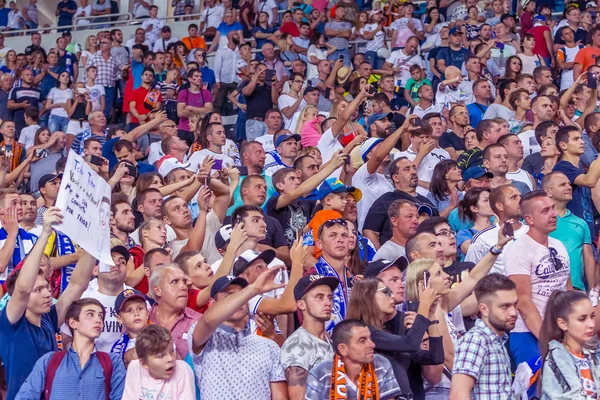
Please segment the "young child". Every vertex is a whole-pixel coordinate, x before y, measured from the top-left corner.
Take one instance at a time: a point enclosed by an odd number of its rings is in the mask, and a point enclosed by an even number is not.
[[[412,77],[407,81],[405,88],[404,98],[414,107],[418,104],[419,100],[418,92],[420,87],[426,84],[432,87],[432,83],[429,79],[425,78],[425,74],[423,70],[420,65],[414,64],[408,69]]]
[[[149,325],[140,332],[136,341],[135,350],[139,356],[139,360],[134,360],[129,364],[122,400],[155,400],[164,399],[181,400],[196,399],[195,392],[194,375],[191,369],[184,361],[176,359],[176,354],[170,331],[163,327],[155,325]]]
[[[452,66],[448,66],[445,71],[445,81],[440,82],[436,95],[436,104],[441,104],[452,107],[457,104],[464,104],[468,100],[470,95],[460,88],[463,81],[462,73],[459,68]]]
[[[123,361],[127,360],[126,365],[132,360],[137,359],[135,347],[136,340],[140,333],[148,324],[148,311],[146,302],[146,298],[140,291],[133,289],[126,289],[118,295],[115,301],[115,309],[117,313],[117,320],[123,327],[123,332],[121,336],[112,346],[110,353],[119,355]]]
[[[351,186],[345,186],[339,179],[331,178],[324,181],[319,190],[319,199],[323,209],[315,213],[313,217],[307,225],[305,229],[304,240],[304,245],[309,246],[309,250],[313,250],[313,253],[317,259],[320,257],[320,251],[314,247],[314,243],[316,242],[319,228],[322,224],[329,220],[341,219],[346,205],[346,193],[352,194],[357,202],[361,199],[362,195],[361,190]]]
[[[36,132],[40,127],[38,123],[39,117],[39,112],[36,107],[28,106],[25,111],[25,122],[27,126],[21,130],[21,133],[18,142],[23,145],[24,145],[25,149],[28,149],[34,145],[35,137]]]

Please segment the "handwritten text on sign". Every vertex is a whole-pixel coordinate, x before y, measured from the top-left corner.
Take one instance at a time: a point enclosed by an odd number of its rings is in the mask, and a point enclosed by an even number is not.
[[[85,162],[83,158],[71,150],[68,157],[56,204],[62,211],[64,216],[64,222],[56,228],[67,235],[89,253],[103,263],[113,265],[110,250],[110,187],[106,181],[100,176]]]

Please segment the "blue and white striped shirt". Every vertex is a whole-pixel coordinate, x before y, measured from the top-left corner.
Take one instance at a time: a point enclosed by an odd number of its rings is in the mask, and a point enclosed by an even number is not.
[[[24,230],[23,228],[19,228],[19,231],[17,237],[13,254],[4,272],[0,273],[0,283],[4,282],[13,270],[26,256],[30,252],[38,238],[37,236]],[[2,227],[0,230],[0,248],[4,246],[8,236],[6,230]]]

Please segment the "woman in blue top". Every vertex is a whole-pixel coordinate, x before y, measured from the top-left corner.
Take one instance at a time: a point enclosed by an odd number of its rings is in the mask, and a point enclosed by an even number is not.
[[[491,208],[489,200],[490,189],[486,188],[476,187],[467,191],[462,201],[459,203],[458,210],[461,220],[466,220],[474,224],[471,228],[459,230],[456,239],[459,250],[459,256],[466,255],[472,239],[476,233],[490,226],[491,222],[491,218],[494,214]]]
[[[457,184],[462,181],[462,174],[456,161],[452,160],[443,160],[435,166],[430,185],[430,192],[427,197],[438,210],[440,216],[447,218],[451,211],[458,206],[458,202],[462,199],[464,194],[457,189]]]
[[[10,50],[6,53],[5,58],[5,65],[1,67],[0,66],[0,71],[11,74],[14,78],[15,72],[17,68],[16,60],[17,58],[17,54],[14,50]]]

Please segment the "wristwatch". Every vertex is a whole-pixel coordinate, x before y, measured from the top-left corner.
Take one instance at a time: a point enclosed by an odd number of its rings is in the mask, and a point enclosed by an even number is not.
[[[492,255],[497,256],[501,254],[503,250],[496,247],[496,245],[495,245],[491,247],[489,251]]]

